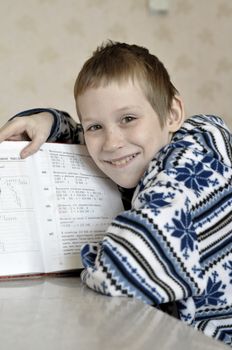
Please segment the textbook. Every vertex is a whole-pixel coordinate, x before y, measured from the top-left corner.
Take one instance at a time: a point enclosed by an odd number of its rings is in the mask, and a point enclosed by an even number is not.
[[[80,250],[82,245],[87,242],[97,242],[101,240],[109,224],[116,215],[124,209],[117,186],[98,169],[89,155],[85,146],[69,144],[47,143],[41,146],[40,150],[32,156],[22,160],[19,155],[22,148],[26,146],[27,141],[5,141],[0,144],[0,278],[23,277],[66,272],[73,272],[82,268],[80,256]]]

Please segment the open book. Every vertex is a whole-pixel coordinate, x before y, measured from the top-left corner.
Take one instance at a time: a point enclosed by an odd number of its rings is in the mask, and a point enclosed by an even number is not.
[[[24,160],[19,157],[20,150],[25,147],[26,142],[7,141],[0,144],[0,277],[30,275],[76,270],[81,268],[80,251],[81,246],[87,242],[96,242],[100,240],[111,221],[123,208],[119,192],[116,186],[97,168],[88,154],[85,146],[48,143],[44,144],[36,154]]]

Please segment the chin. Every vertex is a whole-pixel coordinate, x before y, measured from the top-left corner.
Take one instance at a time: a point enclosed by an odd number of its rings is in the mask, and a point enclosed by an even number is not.
[[[122,186],[120,187],[122,187],[129,190],[130,189],[132,189],[136,187],[138,185],[136,184],[137,185],[132,186],[134,185]]]
[[[117,185],[123,188],[127,189],[131,189],[136,187],[138,183],[139,182],[133,182],[119,181],[115,181],[113,180]]]

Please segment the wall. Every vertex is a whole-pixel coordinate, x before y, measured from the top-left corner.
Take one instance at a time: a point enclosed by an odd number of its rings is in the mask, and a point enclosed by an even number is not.
[[[73,85],[77,74],[83,62],[102,41],[110,39],[143,45],[149,48],[152,52],[160,57],[168,68],[174,83],[184,97],[187,115],[197,113],[212,113],[222,115],[232,127],[231,106],[232,61],[232,0],[169,0],[169,12],[165,15],[155,15],[148,12],[147,0],[1,0],[0,5],[0,63],[1,88],[0,101],[0,125],[19,110],[40,106],[50,106],[66,110],[75,116],[75,111],[72,93]]]

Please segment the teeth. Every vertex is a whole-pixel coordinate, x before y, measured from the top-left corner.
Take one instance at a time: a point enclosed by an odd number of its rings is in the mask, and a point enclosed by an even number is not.
[[[135,154],[130,156],[129,156],[121,160],[114,161],[110,161],[111,164],[117,166],[121,166],[126,164],[136,156]]]

